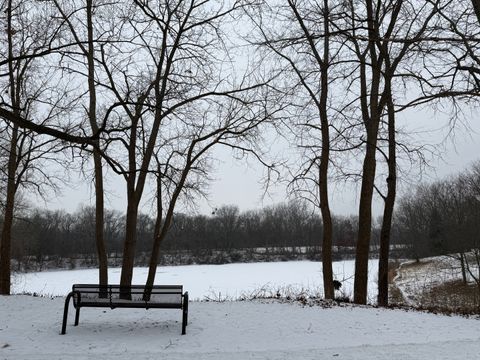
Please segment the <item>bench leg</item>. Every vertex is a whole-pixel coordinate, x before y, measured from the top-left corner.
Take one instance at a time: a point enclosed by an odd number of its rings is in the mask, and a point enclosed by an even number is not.
[[[183,311],[182,322],[182,335],[185,335],[186,333],[186,327],[188,323],[188,293],[187,291],[184,295]]]
[[[187,317],[186,311],[184,308],[183,312],[182,327],[182,335],[185,335],[186,333]]]
[[[67,322],[68,314],[69,303],[71,298],[74,294],[74,292],[70,292],[67,296],[66,300],[65,301],[64,312],[62,326],[61,333],[63,336],[66,332],[66,326]]]
[[[78,326],[79,320],[80,311],[80,307],[77,307],[76,311],[75,322],[74,326]]]

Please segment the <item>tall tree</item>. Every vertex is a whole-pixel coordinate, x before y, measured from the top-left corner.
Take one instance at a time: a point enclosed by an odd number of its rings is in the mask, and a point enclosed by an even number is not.
[[[36,111],[35,102],[43,101],[47,104],[49,100],[47,81],[42,79],[41,70],[35,68],[31,57],[25,56],[33,50],[37,51],[47,48],[52,34],[56,27],[55,20],[49,19],[49,15],[29,2],[8,0],[2,3],[3,14],[2,21],[5,25],[6,33],[4,56],[9,59],[16,59],[5,63],[6,70],[1,77],[2,94],[7,94],[6,98],[2,97],[2,103],[9,108],[9,112],[16,117],[29,119]],[[2,129],[3,140],[8,139],[8,149],[5,149],[8,156],[6,176],[5,197],[3,212],[3,223],[1,235],[0,254],[0,294],[10,294],[12,229],[17,191],[22,187],[33,186],[36,191],[41,194],[45,184],[54,185],[56,176],[49,177],[39,162],[43,159],[52,159],[57,162],[56,155],[60,150],[54,140],[35,136],[31,131],[22,129],[18,123],[7,124]],[[45,122],[55,115],[51,112],[45,116]]]
[[[359,222],[356,251],[354,297],[356,303],[365,304],[367,299],[368,261],[371,235],[372,217],[372,202],[375,185],[377,162],[376,156],[377,152],[380,126],[385,112],[390,125],[394,127],[394,112],[392,107],[393,81],[403,70],[404,63],[413,61],[409,51],[433,30],[429,26],[437,8],[426,4],[418,8],[416,3],[402,0],[387,2],[366,0],[362,7],[350,0],[345,14],[348,24],[343,32],[351,43],[358,70],[354,72],[355,82],[358,86],[357,99],[361,113],[365,136],[365,148],[359,206]],[[394,151],[395,143],[392,143],[389,152],[388,162],[389,166],[388,187],[383,234],[382,279],[384,279],[384,271],[387,261],[388,239],[391,226],[391,218],[395,197],[395,168],[396,156]],[[389,133],[389,139],[394,141],[393,132]],[[382,280],[383,288],[386,283]]]
[[[378,275],[378,289],[377,304],[380,306],[388,306],[389,296],[389,285],[388,281],[389,275],[389,263],[390,243],[393,215],[396,196],[397,180],[397,161],[396,146],[397,148],[396,135],[395,112],[393,101],[390,94],[387,105],[388,142],[388,157],[385,159],[388,165],[387,190],[387,195],[382,197],[385,201],[380,236],[380,241]]]
[[[65,4],[63,4],[58,0],[54,0],[55,5],[66,25],[73,39],[70,43],[75,44],[79,47],[80,53],[86,60],[86,74],[88,86],[87,90],[89,101],[86,110],[88,120],[91,130],[93,136],[98,136],[100,130],[97,115],[97,80],[95,74],[97,66],[95,61],[96,55],[95,45],[99,42],[95,35],[94,13],[102,6],[101,1],[87,0],[85,5],[81,4],[85,12],[85,21],[78,20],[74,22],[74,14],[79,13],[78,9],[74,8],[68,12],[64,8]],[[93,150],[92,150],[94,166],[95,198],[95,239],[99,268],[99,285],[108,285],[108,267],[107,256],[104,233],[104,194],[103,173],[102,158],[100,150],[100,140],[97,138],[92,140]],[[81,35],[86,32],[86,39]],[[66,6],[71,8],[71,2]],[[85,24],[86,29],[83,29],[83,24]],[[67,54],[71,54],[70,48]]]
[[[260,37],[256,44],[274,56],[266,58],[275,63],[275,71],[282,70],[288,77],[288,90],[280,84],[278,90],[284,93],[291,93],[292,108],[302,109],[286,120],[288,132],[297,133],[298,146],[303,150],[304,161],[299,173],[293,176],[292,187],[303,193],[308,193],[309,181],[313,179],[315,186],[313,203],[320,209],[323,224],[322,241],[322,261],[324,292],[326,299],[333,299],[334,295],[332,261],[332,218],[330,209],[328,185],[331,144],[331,136],[330,131],[333,123],[330,91],[335,80],[333,72],[341,44],[335,43],[331,54],[332,42],[330,32],[330,23],[335,18],[335,6],[333,13],[328,0],[322,2],[298,1],[288,0],[287,5],[279,4],[271,8],[267,5],[251,16],[258,30]],[[318,132],[321,136],[316,136],[313,132]],[[314,138],[313,142],[305,139]]]
[[[163,150],[166,157],[161,160],[163,166],[169,164],[161,175],[162,181],[173,181],[169,188],[175,189],[169,202],[173,207],[164,206],[164,234],[169,227],[177,199],[185,187],[190,170],[200,169],[196,163],[216,143],[228,143],[228,139],[242,136],[262,120],[249,122],[237,118],[233,112],[226,112],[214,120],[205,113],[214,109],[220,115],[223,107],[230,108],[245,116],[238,106],[243,101],[251,103],[242,93],[259,88],[258,84],[250,83],[244,78],[238,86],[222,76],[229,70],[224,59],[228,58],[223,33],[224,22],[235,16],[245,4],[241,2],[216,4],[212,1],[185,1],[144,1],[136,1],[120,11],[123,20],[113,31],[120,35],[126,45],[121,47],[114,43],[106,43],[101,47],[100,58],[106,78],[103,83],[116,102],[107,110],[103,123],[109,123],[109,138],[105,150],[114,160],[116,170],[125,180],[127,191],[127,207],[121,285],[129,285],[132,280],[135,255],[138,211],[148,179],[148,175],[157,171],[159,166],[150,164],[153,156]],[[171,154],[178,163],[167,162]],[[170,177],[172,169],[180,178]],[[156,262],[152,253],[152,264]]]
[[[257,129],[261,124],[270,120],[273,115],[269,112],[265,112],[265,101],[269,101],[269,95],[259,88],[260,91],[231,95],[228,100],[209,101],[206,108],[199,102],[192,104],[188,112],[190,116],[184,117],[181,132],[175,135],[175,148],[171,151],[164,152],[165,166],[160,168],[159,181],[157,194],[163,197],[157,200],[158,217],[163,219],[160,230],[154,240],[149,265],[149,271],[146,285],[151,286],[154,282],[160,247],[169,232],[174,216],[174,212],[180,197],[189,193],[201,191],[201,186],[208,178],[208,163],[209,155],[214,147],[224,146],[257,156],[255,144],[261,139]]]

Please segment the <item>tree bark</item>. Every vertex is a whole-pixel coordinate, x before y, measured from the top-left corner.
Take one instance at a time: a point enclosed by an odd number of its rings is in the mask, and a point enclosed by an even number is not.
[[[96,245],[99,268],[99,285],[108,285],[108,263],[104,237],[104,200],[103,173],[101,155],[98,150],[99,140],[96,140],[97,148],[93,150],[95,185],[95,231]],[[95,65],[94,60],[95,55],[93,27],[93,0],[87,0],[86,4],[87,20],[88,46],[87,54],[88,70],[89,108],[88,113],[90,124],[93,134],[98,134],[98,129],[96,109]]]
[[[319,188],[320,204],[323,226],[322,251],[322,266],[324,289],[324,295],[326,299],[334,299],[334,294],[332,260],[332,222],[328,196],[328,174],[330,146],[329,122],[327,109],[328,105],[328,85],[329,55],[329,9],[328,0],[324,0],[324,28],[325,38],[324,43],[323,62],[321,68],[321,80],[320,113],[322,140],[322,146],[319,171]]]
[[[129,196],[128,200],[126,218],[125,239],[123,253],[123,258],[120,285],[124,286],[128,286],[132,284],[133,271],[135,255],[136,239],[137,235],[136,233],[137,229],[138,215],[138,203],[134,197],[133,198]]]
[[[374,180],[376,168],[376,131],[374,140],[371,135],[367,144],[367,149],[364,161],[362,183],[359,210],[359,226],[356,250],[354,290],[354,302],[358,304],[366,304],[367,299],[368,277],[368,268],[369,250],[371,234],[371,225],[372,219],[371,210],[374,185]]]
[[[17,150],[19,131],[19,127],[16,123],[13,127],[9,151],[7,189],[5,211],[4,219],[1,236],[0,251],[0,295],[10,295],[11,275],[11,233],[13,222],[15,200],[15,196],[17,188],[16,181],[17,159],[18,155]],[[14,115],[19,117],[19,108],[18,104],[19,94],[14,73],[14,67],[11,61],[8,66],[9,86],[10,97]],[[9,58],[13,58],[12,5],[12,0],[9,0],[7,8],[7,24],[8,54]]]
[[[326,156],[327,158],[325,162],[322,158],[319,174],[320,205],[322,217],[323,226],[322,249],[322,265],[324,288],[324,295],[326,299],[334,299],[333,273],[332,264],[332,221],[329,207],[328,198],[327,171],[328,163],[328,153]]]
[[[361,72],[362,116],[366,131],[366,151],[363,166],[362,180],[359,209],[359,227],[357,239],[355,267],[354,294],[354,302],[358,304],[366,304],[367,299],[368,279],[368,265],[371,234],[372,212],[372,201],[376,169],[376,150],[378,138],[378,131],[382,109],[379,92],[382,74],[382,61],[377,54],[375,42],[370,41],[368,47],[371,74],[370,89],[367,89],[368,85],[366,70],[366,59],[362,57],[360,67]],[[378,32],[379,26],[375,17],[375,13],[372,0],[368,0],[366,3],[368,30],[369,38],[374,39],[378,38]]]
[[[480,25],[480,0],[472,0],[472,4],[474,9],[475,14]]]
[[[95,177],[95,190],[96,194],[95,211],[95,232],[97,253],[99,265],[99,285],[108,285],[108,260],[104,237],[104,200],[103,177],[101,157],[95,149],[94,153]]]
[[[372,212],[372,202],[376,169],[376,151],[378,136],[378,131],[380,120],[380,115],[378,111],[378,92],[380,80],[380,71],[376,71],[373,77],[372,84],[372,95],[370,99],[370,103],[371,115],[364,118],[367,135],[366,151],[363,165],[362,180],[359,208],[359,224],[356,249],[354,285],[354,302],[358,304],[366,304],[367,299],[368,279],[368,265],[371,234]],[[364,93],[367,92],[365,88]]]
[[[460,255],[461,270],[462,276],[462,281],[464,285],[467,285],[467,278],[465,262],[465,255],[462,251],[459,255]]]
[[[18,127],[16,124],[13,129],[8,164],[8,173],[6,201],[4,219],[1,236],[0,253],[0,295],[10,295],[11,275],[11,233],[13,222],[16,187],[16,182],[15,180],[16,174]]]
[[[377,301],[379,306],[388,306],[388,293],[389,287],[388,283],[389,261],[389,256],[391,232],[393,214],[396,195],[396,184],[397,180],[396,169],[396,152],[395,123],[395,112],[393,103],[390,96],[387,106],[388,112],[388,134],[389,138],[388,143],[389,148],[388,163],[387,194],[385,201],[382,225],[380,237],[379,269],[378,272],[378,294]]]
[[[320,71],[320,96],[317,101],[317,91],[312,91],[298,70],[295,65],[293,67],[303,85],[307,90],[316,106],[319,113],[321,134],[321,147],[320,162],[318,170],[318,180],[319,206],[321,214],[323,227],[322,241],[321,245],[322,249],[322,267],[324,290],[324,295],[326,299],[334,299],[334,294],[332,260],[332,222],[329,204],[328,193],[328,171],[330,159],[330,138],[328,110],[329,82],[330,56],[330,33],[329,29],[330,13],[328,0],[323,0],[323,28],[324,32],[323,49],[323,54],[318,50],[308,27],[304,20],[296,1],[289,0],[288,3],[294,15],[304,34],[308,45],[315,59]],[[292,64],[292,60],[288,59]]]
[[[157,269],[160,247],[162,243],[168,232],[170,226],[172,222],[173,218],[173,207],[171,207],[172,211],[168,212],[165,218],[165,221],[163,225],[157,235],[154,239],[152,250],[149,263],[149,271],[146,283],[147,288],[153,286],[155,280],[156,270]],[[159,221],[158,217],[156,221]]]

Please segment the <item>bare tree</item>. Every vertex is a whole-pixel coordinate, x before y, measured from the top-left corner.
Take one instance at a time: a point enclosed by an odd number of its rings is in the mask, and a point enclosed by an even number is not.
[[[382,299],[384,298],[385,278],[385,269],[388,269],[388,242],[395,195],[396,169],[394,133],[393,80],[403,71],[404,63],[412,62],[411,50],[431,29],[430,22],[436,12],[435,7],[425,4],[417,9],[415,2],[402,1],[388,2],[376,2],[367,0],[362,5],[349,1],[345,8],[346,29],[343,33],[349,40],[356,64],[356,71],[351,74],[357,87],[349,87],[356,94],[351,104],[359,104],[362,120],[365,130],[365,154],[363,163],[359,210],[359,224],[355,268],[354,302],[363,304],[367,301],[368,260],[371,234],[372,216],[371,208],[374,189],[377,164],[376,155],[378,147],[379,131],[385,112],[392,128],[388,139],[392,141],[388,156],[389,174],[387,179],[388,190],[382,235],[383,251],[381,270],[382,288]],[[337,30],[342,32],[341,24]]]
[[[78,9],[74,7],[67,11],[64,7],[70,8],[73,2],[69,2],[67,7],[58,0],[53,0],[58,11],[73,39],[71,43],[77,45],[80,51],[80,55],[86,59],[86,76],[88,84],[88,91],[89,102],[86,111],[92,135],[100,134],[99,123],[97,113],[97,80],[95,74],[98,67],[95,60],[97,51],[94,46],[101,41],[95,36],[94,11],[101,12],[102,3],[97,1],[95,4],[93,0],[87,0],[85,5],[81,4],[82,8]],[[107,256],[104,235],[104,193],[102,156],[100,150],[100,139],[94,139],[92,144],[93,148],[92,152],[94,164],[95,198],[95,235],[97,252],[99,267],[99,285],[108,285],[108,269]],[[67,58],[72,57],[75,62],[82,62],[74,58],[74,52],[68,48],[66,53],[61,55]],[[75,16],[83,10],[85,11],[85,21],[80,21],[84,18],[74,22]],[[82,70],[78,70],[78,74],[82,74]]]
[[[269,94],[254,93],[246,92],[241,97],[231,98],[227,101],[214,102],[208,101],[207,107],[200,110],[191,107],[189,113],[195,115],[191,118],[184,118],[181,132],[175,136],[176,148],[174,152],[168,153],[167,158],[172,162],[162,172],[161,178],[165,181],[160,184],[162,199],[158,209],[163,209],[163,216],[159,214],[164,220],[158,235],[154,240],[149,266],[149,272],[147,280],[147,286],[153,285],[157,265],[160,246],[164,240],[171,226],[176,206],[180,196],[192,191],[200,191],[199,187],[208,177],[208,156],[214,146],[225,146],[237,149],[247,154],[255,154],[255,143],[259,138],[256,128],[264,122],[269,121],[272,114],[265,112],[265,99]],[[200,103],[194,103],[195,107],[201,107]]]
[[[253,102],[240,94],[261,87],[254,83],[248,83],[246,79],[237,86],[221,74],[229,70],[224,59],[227,55],[223,34],[223,22],[235,17],[237,13],[245,4],[241,2],[230,4],[214,4],[210,2],[146,2],[136,1],[120,11],[121,25],[111,31],[119,32],[124,45],[106,43],[101,48],[101,62],[106,79],[102,84],[116,101],[107,110],[103,123],[109,123],[105,152],[112,160],[115,169],[125,180],[127,188],[127,207],[121,285],[131,284],[136,242],[136,233],[138,210],[149,175],[158,171],[158,164],[151,167],[152,157],[164,151],[160,160],[162,182],[174,181],[168,187],[173,189],[169,203],[172,207],[162,206],[165,212],[163,217],[165,233],[169,227],[177,199],[187,184],[187,178],[191,170],[204,171],[197,163],[213,144],[235,137],[241,138],[247,130],[251,130],[261,121],[248,121],[237,118],[234,111],[245,116],[238,104]],[[231,109],[231,113],[223,113],[221,118],[211,119],[206,113],[213,110],[220,113],[225,106]],[[176,179],[169,171],[180,175]],[[228,99],[235,105],[229,106]],[[156,262],[153,254],[152,264]]]
[[[251,17],[257,27],[260,37],[256,44],[273,56],[267,60],[275,62],[275,71],[282,70],[287,77],[285,89],[280,83],[278,90],[284,93],[293,95],[288,99],[292,102],[293,115],[286,118],[287,132],[297,133],[298,146],[303,152],[302,167],[298,173],[293,175],[292,186],[295,192],[306,194],[320,210],[323,224],[322,242],[322,260],[324,291],[326,299],[333,299],[334,295],[332,263],[332,217],[330,209],[328,188],[330,155],[332,144],[331,128],[335,128],[332,107],[332,97],[329,91],[335,87],[335,82],[338,78],[334,73],[342,43],[331,37],[330,23],[336,20],[338,5],[330,6],[328,0],[322,2],[298,1],[289,0],[286,5],[280,4],[270,8],[266,5]],[[312,180],[315,187],[313,193],[308,190]]]
[[[6,98],[2,97],[2,105],[8,106],[14,116],[28,119],[32,114],[37,113],[35,102],[42,102],[48,104],[50,100],[47,81],[41,79],[41,71],[35,67],[31,58],[23,55],[30,53],[33,47],[36,51],[49,43],[51,32],[55,27],[55,22],[34,6],[25,1],[17,1],[9,0],[2,3],[3,12],[5,16],[2,20],[6,28],[5,54],[10,60],[16,56],[16,60],[8,62],[6,72],[1,74],[2,94],[7,94]],[[13,224],[16,196],[20,187],[30,187],[40,195],[45,191],[44,185],[55,186],[56,177],[49,175],[41,161],[47,159],[59,162],[58,153],[62,150],[54,140],[35,136],[31,131],[22,129],[18,123],[10,124],[6,123],[2,130],[3,140],[8,139],[7,148],[2,149],[8,156],[8,162],[6,174],[6,184],[0,252],[0,294],[10,294],[12,228]],[[45,122],[57,115],[51,111],[45,115]]]
[[[463,172],[457,176],[451,177],[429,184],[424,184],[418,187],[416,193],[412,196],[402,198],[400,202],[398,227],[401,234],[406,238],[416,239],[410,243],[415,258],[430,256],[446,256],[453,269],[458,270],[462,277],[463,284],[467,286],[473,281],[480,292],[479,269],[479,250],[480,244],[478,240],[478,217],[480,213],[479,190],[479,174],[478,163],[474,163],[470,169]],[[479,296],[477,291],[475,296]]]

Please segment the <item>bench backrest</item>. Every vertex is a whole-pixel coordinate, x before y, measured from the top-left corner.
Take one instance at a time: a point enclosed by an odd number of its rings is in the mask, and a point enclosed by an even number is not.
[[[165,304],[182,305],[183,285],[156,285],[147,288],[143,285],[133,285],[129,286],[111,285],[101,286],[94,284],[74,284],[71,289],[80,293],[81,303],[112,303],[116,304],[125,303],[147,303],[151,306],[158,304]]]

